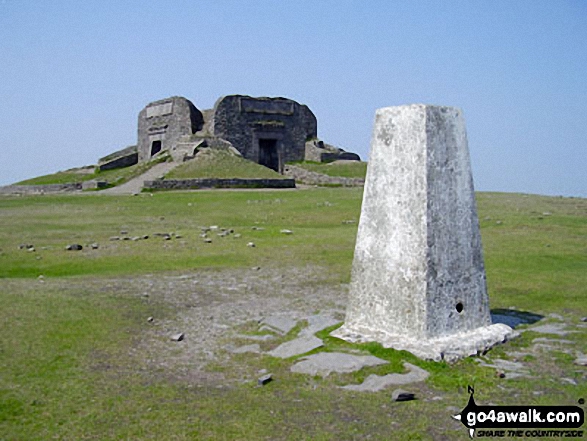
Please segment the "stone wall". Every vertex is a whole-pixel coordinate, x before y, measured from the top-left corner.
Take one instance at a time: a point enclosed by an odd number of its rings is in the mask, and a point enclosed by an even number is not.
[[[336,186],[364,186],[365,180],[361,178],[336,177],[310,171],[294,165],[289,164],[284,167],[284,175],[288,176],[295,179],[298,182],[309,185]]]
[[[49,193],[57,193],[77,191],[82,191],[82,183],[65,183],[63,184],[31,185],[12,185],[0,187],[0,194],[10,195],[8,194],[19,195],[37,195]]]
[[[305,160],[305,143],[307,139],[317,136],[317,122],[315,117],[308,107],[291,100],[283,98],[255,98],[238,95],[231,95],[220,98],[215,104],[212,122],[213,135],[226,140],[232,144],[245,158],[282,172],[285,162]]]
[[[295,188],[295,179],[237,179],[239,178],[227,179],[199,178],[201,179],[192,179],[180,180],[170,179],[150,181],[145,181],[143,188],[147,190],[174,190],[191,189],[214,188]]]
[[[359,155],[355,154],[325,143],[319,140],[312,140],[305,143],[305,161],[320,162],[332,162],[336,160],[351,160],[360,161]]]
[[[188,100],[182,97],[173,97],[149,103],[140,113],[138,119],[138,162],[146,162],[154,155],[163,151],[167,151],[177,143],[181,136],[193,134],[202,129],[204,122],[202,113]]]
[[[103,171],[118,168],[126,167],[131,166],[137,164],[138,160],[138,152],[137,151],[124,155],[119,156],[107,161],[98,164],[99,171]]]

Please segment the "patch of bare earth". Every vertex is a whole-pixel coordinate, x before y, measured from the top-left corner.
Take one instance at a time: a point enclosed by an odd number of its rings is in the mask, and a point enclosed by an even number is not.
[[[326,283],[327,274],[322,268],[252,269],[205,270],[179,274],[151,275],[106,281],[102,289],[113,290],[120,294],[138,296],[150,306],[152,320],[145,316],[141,332],[131,350],[131,357],[150,371],[177,380],[198,383],[225,383],[230,380],[221,373],[210,371],[207,367],[210,363],[226,366],[234,373],[239,367],[231,362],[231,354],[224,349],[226,342],[239,338],[238,326],[270,316],[281,315],[296,320],[318,313],[323,313],[343,317],[348,290],[348,286]],[[182,333],[184,338],[180,341],[173,341],[172,337]]]

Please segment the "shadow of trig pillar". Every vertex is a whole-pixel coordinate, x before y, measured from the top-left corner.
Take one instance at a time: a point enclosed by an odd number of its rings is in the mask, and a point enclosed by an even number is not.
[[[422,105],[408,105],[377,109],[352,270],[349,302],[344,325],[331,335],[353,342],[377,341],[388,347],[409,351],[420,358],[450,361],[484,351],[510,337],[513,331],[507,325],[491,323],[480,234],[464,119],[458,108]]]

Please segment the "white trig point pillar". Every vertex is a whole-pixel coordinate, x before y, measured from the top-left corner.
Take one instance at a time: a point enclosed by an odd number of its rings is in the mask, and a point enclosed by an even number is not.
[[[352,270],[349,304],[344,325],[331,335],[353,342],[377,341],[388,347],[409,351],[420,358],[450,361],[483,351],[511,336],[513,332],[507,325],[491,323],[480,234],[464,119],[458,108],[423,105],[408,105],[377,109]]]

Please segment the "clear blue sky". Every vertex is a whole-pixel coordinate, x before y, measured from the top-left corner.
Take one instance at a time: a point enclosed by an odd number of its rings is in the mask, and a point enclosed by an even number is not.
[[[200,109],[210,108],[221,95],[284,96],[308,105],[317,117],[320,138],[367,158],[375,108],[414,103],[446,105],[463,108],[466,120],[476,189],[587,197],[587,0],[426,1],[358,0],[189,0],[160,1],[0,0],[0,185],[73,167],[95,163],[99,157],[136,142],[136,121],[138,113],[148,102],[174,95],[186,96]]]

